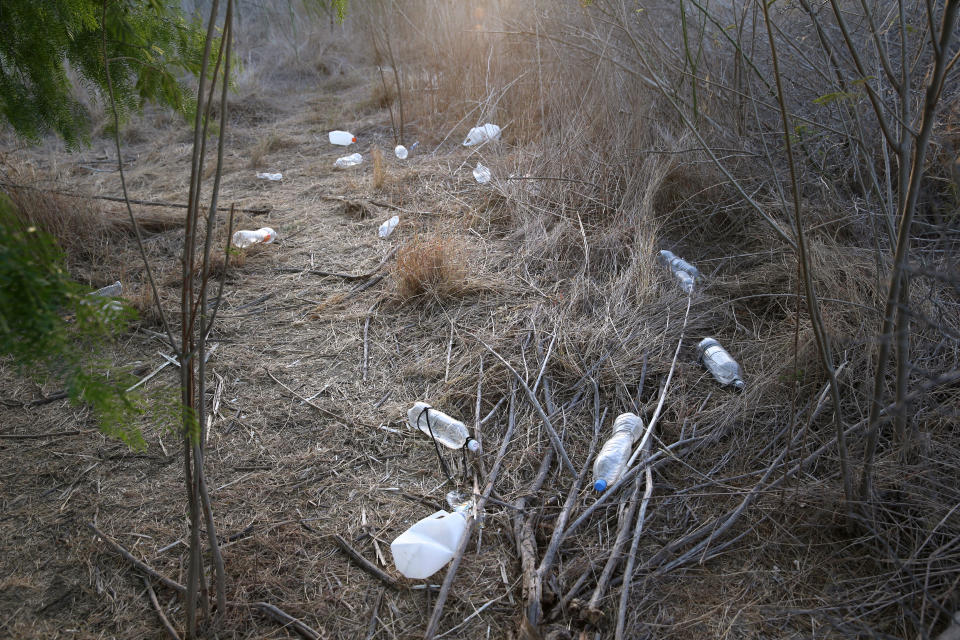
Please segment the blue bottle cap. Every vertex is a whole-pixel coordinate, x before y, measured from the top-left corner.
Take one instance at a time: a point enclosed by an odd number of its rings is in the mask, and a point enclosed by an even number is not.
[[[598,479],[594,485],[594,489],[598,492],[604,492],[607,487],[607,481],[604,479]]]

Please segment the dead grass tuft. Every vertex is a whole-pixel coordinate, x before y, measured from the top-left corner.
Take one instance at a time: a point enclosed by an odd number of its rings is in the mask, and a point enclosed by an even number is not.
[[[386,180],[386,173],[384,163],[384,158],[383,153],[379,147],[374,147],[371,153],[373,160],[373,172],[372,185],[374,190],[378,191],[382,189]]]
[[[468,275],[465,244],[458,237],[444,234],[437,234],[429,236],[417,236],[398,250],[394,273],[399,295],[405,299],[426,295],[442,298],[460,295],[466,292]]]
[[[264,166],[264,160],[266,156],[281,150],[291,144],[288,140],[276,133],[272,133],[263,138],[249,150],[248,154],[249,158],[248,165],[249,168],[260,168]]]

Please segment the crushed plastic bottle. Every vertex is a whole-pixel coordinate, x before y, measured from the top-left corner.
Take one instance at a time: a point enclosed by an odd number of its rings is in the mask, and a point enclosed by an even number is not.
[[[234,233],[232,237],[231,242],[235,247],[243,249],[251,246],[255,244],[263,244],[272,243],[276,238],[276,232],[271,228],[265,227],[255,231],[247,230],[240,230]]]
[[[677,280],[682,290],[688,294],[692,294],[696,281],[703,279],[700,273],[694,266],[667,250],[661,250],[658,254],[658,261],[669,269]]]
[[[668,250],[661,250],[658,255],[659,261],[672,270],[680,270],[685,272],[692,276],[695,281],[700,281],[704,278],[695,266],[684,260]]]
[[[633,443],[642,434],[644,427],[642,419],[634,413],[624,413],[617,417],[614,423],[612,436],[606,441],[595,459],[593,470],[594,476],[594,489],[599,492],[603,492],[620,478],[632,452]]]
[[[460,449],[464,447],[475,453],[480,452],[480,443],[470,436],[467,427],[461,422],[442,412],[435,410],[428,404],[424,402],[416,402],[407,414],[408,420],[411,427],[418,429],[428,436],[432,434],[436,441],[451,449]]]
[[[487,123],[479,127],[475,127],[471,129],[462,144],[464,146],[472,146],[490,141],[500,141],[501,129],[499,126],[489,123]]]
[[[89,295],[104,297],[120,297],[122,294],[122,282],[117,281],[112,284],[104,287],[93,292]]]
[[[450,561],[458,548],[467,528],[467,511],[458,509],[452,513],[441,510],[417,522],[391,542],[391,551],[397,570],[406,577],[412,579],[422,579],[430,577]]]
[[[401,145],[397,145],[394,150],[395,154],[398,159],[403,160],[408,157],[408,150],[405,146]]]
[[[476,167],[473,171],[473,175],[478,183],[483,184],[488,183],[491,179],[492,175],[490,169],[483,165],[478,163]]]
[[[271,173],[257,172],[256,176],[258,179],[262,179],[270,181],[282,181],[282,173],[279,172],[275,173]]]
[[[394,216],[381,224],[378,231],[379,237],[383,239],[388,238],[393,232],[400,222],[399,216]]]
[[[355,153],[350,155],[338,158],[334,163],[336,168],[345,168],[355,166],[361,164],[363,160],[361,153]]]
[[[357,138],[351,133],[347,131],[335,130],[329,132],[329,143],[340,146],[348,146],[353,143],[357,143]]]
[[[721,385],[732,385],[738,390],[742,391],[745,387],[740,366],[724,348],[714,338],[706,337],[697,346],[699,356],[704,365]]]

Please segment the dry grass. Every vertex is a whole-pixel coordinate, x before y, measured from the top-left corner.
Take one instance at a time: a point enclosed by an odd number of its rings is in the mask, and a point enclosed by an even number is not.
[[[374,147],[371,152],[373,163],[373,169],[372,186],[375,191],[380,191],[384,187],[386,180],[386,171],[384,163],[384,155],[379,147]]]
[[[248,168],[261,168],[265,166],[264,160],[267,156],[290,146],[290,141],[275,133],[271,133],[262,139],[248,151]]]
[[[467,289],[469,257],[464,244],[459,238],[451,235],[437,233],[426,236],[416,236],[401,247],[397,252],[396,265],[393,273],[399,294],[403,299],[424,296],[438,298],[447,298],[463,294]]]

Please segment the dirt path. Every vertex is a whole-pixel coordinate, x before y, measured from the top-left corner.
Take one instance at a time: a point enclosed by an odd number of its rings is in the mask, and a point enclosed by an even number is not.
[[[229,576],[228,598],[253,603],[265,599],[300,617],[327,637],[357,637],[365,632],[381,585],[351,564],[330,538],[338,533],[390,571],[389,541],[412,522],[440,507],[445,488],[432,450],[424,439],[402,428],[403,411],[417,398],[466,410],[476,390],[463,388],[456,381],[479,364],[459,358],[464,317],[484,318],[497,302],[487,286],[476,286],[467,300],[406,304],[396,296],[390,261],[374,277],[356,280],[318,275],[322,271],[362,275],[375,269],[399,244],[423,232],[451,228],[453,239],[470,237],[453,219],[436,216],[444,187],[428,187],[442,163],[414,153],[406,163],[395,160],[384,112],[365,114],[359,110],[343,123],[361,139],[362,167],[335,172],[332,160],[344,153],[326,142],[329,119],[350,109],[332,108],[329,95],[312,91],[298,95],[279,87],[275,95],[242,98],[233,109],[221,204],[272,208],[262,217],[248,214],[238,216],[238,227],[255,228],[268,225],[278,231],[279,243],[250,250],[230,272],[211,361],[212,387],[221,402],[210,430],[207,466]],[[141,577],[88,532],[90,521],[161,572],[178,580],[185,569],[182,473],[176,437],[150,415],[141,421],[149,447],[143,453],[99,436],[87,411],[69,407],[63,400],[33,407],[17,407],[58,389],[39,388],[3,365],[2,435],[15,437],[0,440],[0,634],[20,638],[162,637]],[[184,202],[190,149],[184,126],[163,115],[147,114],[126,131],[127,176],[131,198]],[[118,176],[111,169],[108,139],[98,139],[91,149],[72,156],[53,145],[19,152],[17,159],[34,165],[34,176],[50,176],[34,186],[68,188],[96,194],[120,194]],[[497,548],[496,518],[490,517],[490,541],[461,570],[467,584],[501,583],[501,592],[472,604],[458,594],[447,607],[460,620],[489,598],[506,596],[502,582],[511,571]],[[432,604],[422,591],[388,594],[379,611],[382,638],[420,634]],[[154,332],[155,322],[122,338],[113,357],[115,365],[132,365],[143,375],[163,363],[160,353],[171,353]],[[150,236],[148,246],[167,309],[176,308],[177,252],[182,232],[174,230]],[[127,294],[143,303],[143,281],[135,253],[127,245],[122,255],[88,270],[91,285],[124,279]],[[234,608],[224,637],[284,637],[286,632],[247,608]],[[487,242],[472,241],[468,256],[475,283],[489,270],[498,250]],[[385,150],[387,185],[375,192],[369,152],[374,144]],[[474,628],[479,638],[505,622],[496,620],[506,609],[491,605]],[[388,241],[377,238],[377,228],[385,218],[400,213],[402,224]],[[170,366],[144,388],[156,394],[176,383]],[[338,95],[346,103],[362,104],[366,85],[352,85]],[[179,605],[159,586],[160,602],[172,619],[180,619]],[[282,171],[283,181],[257,180],[255,171]],[[250,156],[263,152],[260,169],[251,166]],[[393,202],[402,212],[370,203]],[[364,334],[367,334],[367,370],[364,371]],[[332,199],[342,197],[363,206],[351,206]]]

